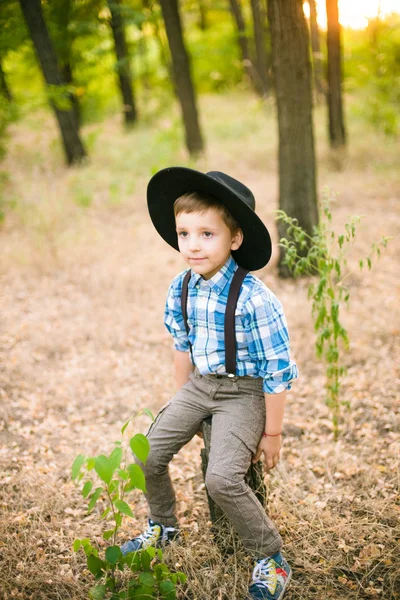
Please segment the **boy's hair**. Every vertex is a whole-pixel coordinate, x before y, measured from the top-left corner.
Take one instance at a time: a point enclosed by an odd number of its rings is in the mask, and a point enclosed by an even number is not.
[[[241,228],[225,205],[216,198],[207,194],[194,191],[185,193],[175,200],[173,207],[175,217],[181,213],[200,213],[213,208],[222,218],[224,222],[230,230],[233,235]]]

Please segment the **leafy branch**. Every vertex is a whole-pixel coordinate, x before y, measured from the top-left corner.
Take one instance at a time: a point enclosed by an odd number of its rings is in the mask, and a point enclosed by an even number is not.
[[[342,357],[342,350],[348,350],[350,342],[348,334],[340,319],[340,309],[349,303],[350,292],[344,283],[349,275],[347,260],[347,255],[355,241],[357,228],[363,217],[359,216],[349,216],[344,228],[344,232],[338,235],[332,230],[332,220],[331,203],[333,198],[326,192],[323,197],[321,221],[310,235],[301,228],[297,219],[290,217],[282,210],[277,211],[277,219],[285,224],[287,237],[280,240],[280,245],[284,253],[284,263],[295,277],[307,275],[317,278],[308,285],[308,297],[312,303],[312,315],[314,322],[314,328],[317,334],[315,345],[317,357],[324,361],[326,369],[326,401],[332,412],[333,429],[335,440],[339,435],[340,405],[339,396],[341,380],[346,371]],[[389,238],[383,236],[378,243],[372,244],[371,250],[365,258],[359,260],[360,270],[366,265],[368,269],[372,268],[373,260],[380,257],[382,249],[386,248]]]

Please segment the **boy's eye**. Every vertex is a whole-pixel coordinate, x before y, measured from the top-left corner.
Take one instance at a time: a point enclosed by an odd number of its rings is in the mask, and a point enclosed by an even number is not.
[[[207,238],[209,238],[213,236],[213,233],[211,232],[206,231],[205,233],[204,231],[204,236]]]
[[[179,233],[178,231],[178,236],[182,238],[186,238],[187,236],[187,232],[185,231],[180,231]]]

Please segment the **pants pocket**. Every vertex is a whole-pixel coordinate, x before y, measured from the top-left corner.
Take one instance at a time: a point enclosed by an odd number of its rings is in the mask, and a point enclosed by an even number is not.
[[[148,430],[146,434],[146,437],[148,437],[155,426],[159,421],[161,417],[164,412],[168,407],[171,403],[171,400],[170,400],[163,406],[161,408],[157,414],[154,420],[150,425]]]

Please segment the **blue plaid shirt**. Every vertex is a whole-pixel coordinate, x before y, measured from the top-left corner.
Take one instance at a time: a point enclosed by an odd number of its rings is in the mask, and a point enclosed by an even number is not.
[[[278,393],[291,387],[291,381],[299,376],[296,365],[290,358],[289,338],[286,321],[281,304],[274,294],[256,277],[248,272],[243,282],[235,312],[237,359],[236,372],[238,376],[250,376],[263,378],[263,388],[266,393]],[[182,284],[186,270],[173,279],[168,292],[164,322],[168,330],[172,335],[176,349],[185,352],[190,350],[189,341],[192,346],[194,362],[201,374],[225,374],[224,317],[230,284],[237,265],[231,256],[223,267],[208,281],[192,271],[189,283],[187,311],[189,331],[187,336],[181,308],[181,298]]]

